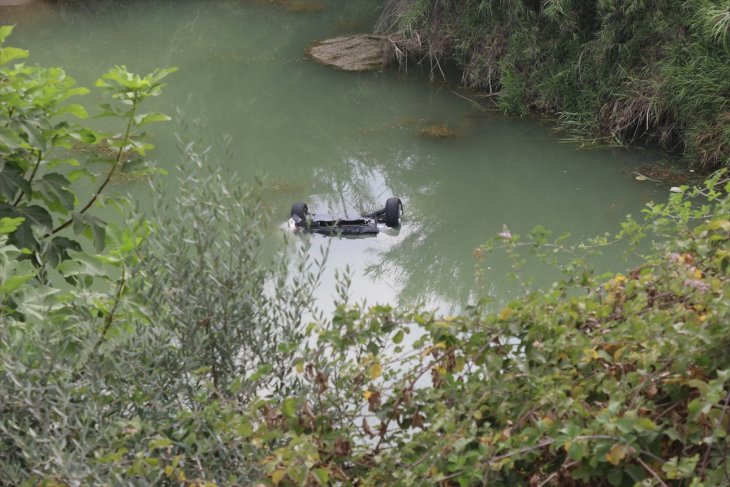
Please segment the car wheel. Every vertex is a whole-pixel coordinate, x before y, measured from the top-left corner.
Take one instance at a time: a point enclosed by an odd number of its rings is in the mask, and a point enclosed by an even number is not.
[[[308,212],[308,207],[305,203],[297,202],[292,205],[290,215],[291,217],[298,216],[302,221],[306,220]]]
[[[400,198],[390,198],[386,201],[385,210],[385,224],[389,227],[396,227],[400,225],[400,217],[402,213],[403,207]]]

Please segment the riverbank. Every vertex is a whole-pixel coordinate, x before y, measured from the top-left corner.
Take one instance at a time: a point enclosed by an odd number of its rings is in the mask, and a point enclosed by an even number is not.
[[[540,113],[558,117],[561,126],[582,139],[599,143],[650,145],[681,154],[682,161],[689,168],[707,171],[730,164],[730,10],[717,1],[591,2],[528,1],[497,3],[475,0],[457,3],[432,0],[387,0],[381,17],[376,26],[376,33],[388,34],[402,62],[414,62],[426,67],[437,77],[446,62],[455,62],[460,68],[464,85],[481,90],[494,99],[505,112],[521,115]]]

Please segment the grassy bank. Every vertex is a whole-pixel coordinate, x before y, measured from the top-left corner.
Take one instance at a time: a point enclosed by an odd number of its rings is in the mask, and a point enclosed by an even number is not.
[[[675,0],[643,1],[516,0],[499,2],[487,0],[390,0],[386,5],[376,29],[391,34],[402,59],[426,64],[436,75],[446,61],[455,61],[462,70],[464,84],[484,91],[493,96],[505,111],[516,114],[542,113],[558,115],[562,126],[583,137],[603,143],[625,143],[657,145],[666,150],[681,153],[685,164],[698,169],[708,170],[730,165],[730,12],[726,2],[705,0],[679,1]]]

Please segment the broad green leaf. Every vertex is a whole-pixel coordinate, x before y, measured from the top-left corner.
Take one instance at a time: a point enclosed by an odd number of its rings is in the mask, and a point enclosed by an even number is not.
[[[83,169],[79,169],[71,171],[67,174],[69,181],[74,182],[80,178],[84,178],[95,179],[95,175],[87,170],[82,168]]]
[[[607,461],[614,465],[619,465],[628,454],[629,452],[628,448],[625,444],[617,443],[612,446],[612,447],[608,453],[606,453],[605,457]]]
[[[148,446],[149,450],[152,451],[159,449],[170,447],[172,445],[172,441],[170,439],[163,437],[158,437],[149,441]]]
[[[0,198],[4,198],[8,203],[12,203],[16,197],[20,192],[28,192],[30,188],[28,182],[25,178],[25,171],[14,162],[12,163],[6,163],[1,172],[0,170]]]
[[[11,152],[28,144],[20,138],[16,132],[6,127],[0,127],[0,148],[4,147]]]
[[[622,484],[623,478],[623,474],[622,470],[618,469],[610,469],[606,475],[606,478],[612,486],[618,487]]]
[[[37,249],[39,245],[37,240],[33,232],[33,228],[39,228],[43,231],[49,231],[52,226],[52,218],[46,209],[36,205],[14,207],[7,204],[0,203],[0,218],[5,217],[15,218],[22,217],[24,220],[9,237],[9,242],[20,249]]]
[[[291,418],[295,418],[297,414],[297,400],[294,398],[287,398],[282,405],[282,412],[286,417]]]
[[[145,171],[150,169],[149,162],[145,159],[140,158],[128,161],[123,164],[121,170],[122,173],[131,173]]]
[[[68,104],[70,105],[65,105],[59,109],[55,114],[59,115],[68,113],[80,119],[84,119],[88,118],[88,113],[85,107],[79,104]]]
[[[89,214],[73,213],[72,216],[72,225],[74,233],[78,235],[82,234],[93,241],[95,249],[100,252],[104,249],[106,241],[106,223],[103,221]]]
[[[11,34],[14,28],[14,25],[4,25],[0,26],[0,45],[2,45],[7,37]]]
[[[4,281],[0,283],[0,293],[4,294],[8,294],[13,292],[22,286],[36,275],[36,273],[26,273],[28,274],[17,275],[13,275],[8,278]]]
[[[91,91],[87,88],[83,87],[74,87],[76,88],[71,88],[64,92],[62,96],[58,100],[59,102],[67,99],[74,96],[84,95],[89,93]]]
[[[30,222],[34,226],[38,227],[44,230],[50,230],[52,226],[52,218],[46,209],[37,205],[32,205],[25,207],[21,206],[16,208],[18,215],[26,219],[26,222]]]
[[[51,209],[61,212],[69,211],[73,209],[75,205],[75,196],[68,188],[71,183],[62,175],[58,173],[50,173],[45,175],[33,184],[35,191],[39,192],[46,201]]]
[[[329,481],[329,471],[323,468],[315,468],[311,472],[318,481],[320,485],[328,485]]]
[[[37,205],[14,207],[4,203],[0,203],[0,218],[6,217],[15,218],[23,217],[25,220],[21,226],[26,223],[49,231],[53,223],[51,216],[45,208]]]
[[[0,235],[9,234],[16,230],[22,223],[25,219],[21,217],[13,218],[4,217],[0,219]]]
[[[105,103],[98,106],[102,111],[101,113],[95,116],[95,118],[101,118],[111,116],[118,117],[122,117],[125,115],[125,111],[121,110],[118,108],[108,103]]]
[[[239,435],[244,438],[248,438],[253,432],[253,428],[250,421],[248,419],[242,418],[237,427],[236,430]]]
[[[403,330],[399,330],[393,337],[392,339],[395,344],[400,344],[402,341],[404,337],[404,333]]]
[[[44,152],[48,150],[47,144],[47,140],[41,128],[41,124],[38,120],[24,119],[17,122],[20,129],[27,135],[29,144],[33,147],[39,149]]]
[[[6,47],[4,48],[0,48],[0,66],[6,64],[11,61],[17,59],[24,58],[28,57],[30,51],[23,49],[11,47]]]
[[[50,265],[55,268],[62,262],[71,258],[69,254],[69,250],[80,252],[82,249],[79,243],[65,237],[54,237],[47,245],[44,249],[44,260]]]
[[[275,470],[271,475],[271,479],[274,485],[278,485],[283,479],[286,475],[286,470],[280,469],[279,470]]]
[[[85,128],[78,131],[72,135],[72,137],[86,144],[94,144],[101,140],[101,136],[96,132],[90,129]]]
[[[377,362],[373,364],[372,364],[369,369],[369,375],[371,380],[375,380],[376,379],[382,375],[382,368],[381,363]]]
[[[578,440],[572,443],[568,449],[568,455],[571,459],[575,461],[579,461],[584,458],[587,457],[590,451],[588,446],[586,442]]]
[[[170,121],[171,117],[168,116],[161,113],[148,113],[146,114],[142,114],[135,116],[135,123],[138,127],[142,127],[151,123]]]
[[[679,458],[675,456],[663,464],[661,468],[665,472],[668,479],[673,480],[681,479],[689,477],[693,474],[700,457],[696,454],[690,457]]]

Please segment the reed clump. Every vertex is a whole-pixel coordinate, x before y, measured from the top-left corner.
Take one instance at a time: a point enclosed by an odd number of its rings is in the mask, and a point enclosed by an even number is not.
[[[720,0],[661,0],[650,2],[635,0],[520,0],[509,2],[482,0],[447,2],[435,0],[389,0],[376,27],[377,32],[388,34],[401,63],[420,63],[438,77],[445,62],[455,62],[461,69],[463,84],[486,92],[496,98],[501,109],[512,114],[542,113],[557,116],[562,127],[584,138],[603,143],[652,145],[681,154],[685,166],[704,171],[730,165],[730,6]]]

